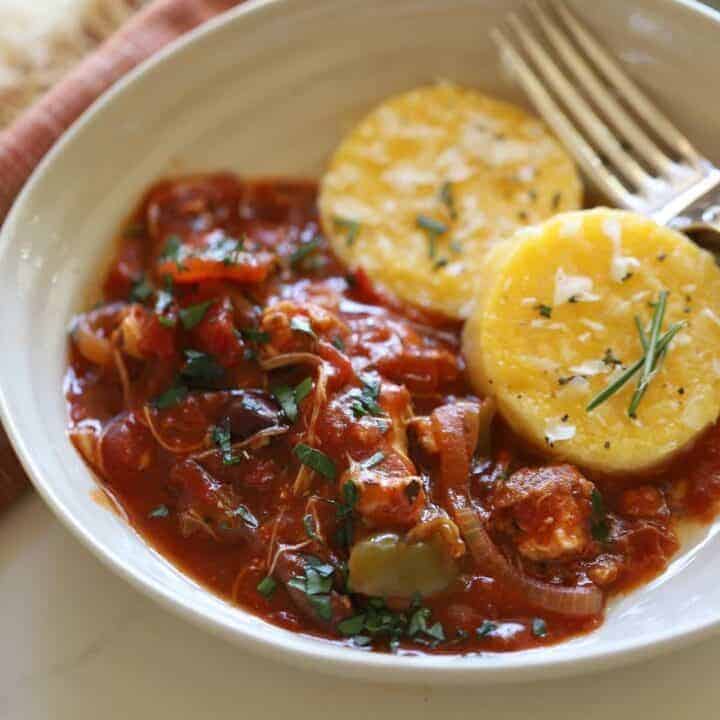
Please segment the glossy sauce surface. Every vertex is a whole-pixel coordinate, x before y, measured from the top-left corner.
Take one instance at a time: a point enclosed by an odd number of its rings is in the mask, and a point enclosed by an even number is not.
[[[104,285],[104,304],[79,318],[72,336],[66,386],[71,437],[138,531],[166,556],[216,593],[274,624],[358,647],[409,652],[509,651],[556,642],[598,626],[602,614],[565,615],[540,609],[465,551],[456,558],[449,586],[424,598],[373,598],[348,590],[347,565],[350,547],[381,532],[408,539],[417,526],[452,515],[442,488],[442,463],[422,433],[423,419],[442,406],[479,402],[466,382],[459,347],[459,325],[403,305],[374,286],[362,271],[349,275],[328,250],[317,219],[315,183],[289,180],[243,181],[227,174],[162,182],[149,190],[121,237]],[[495,417],[490,442],[473,454],[466,481],[468,497],[500,551],[525,575],[556,586],[598,586],[606,596],[647,580],[662,570],[677,547],[674,525],[678,517],[712,518],[720,492],[720,430],[712,427],[684,457],[653,477],[601,478],[576,470],[549,470],[547,498],[521,494],[545,477],[518,474],[523,468],[542,469],[548,462],[524,446]],[[546,500],[571,513],[583,538],[576,551],[550,552],[542,524],[554,511],[537,509]],[[388,478],[404,477],[402,485],[367,483],[349,495],[345,479],[359,464]],[[318,593],[309,592],[307,562],[326,565],[315,576]],[[269,359],[302,352],[304,358],[269,370]],[[298,453],[299,444],[322,453],[309,468]],[[354,632],[338,623],[361,615],[367,624]]]

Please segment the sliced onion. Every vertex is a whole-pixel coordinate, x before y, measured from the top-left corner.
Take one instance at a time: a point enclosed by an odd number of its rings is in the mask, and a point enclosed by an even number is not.
[[[434,410],[431,416],[433,432],[440,456],[440,469],[444,493],[453,492],[459,492],[466,493],[467,481],[470,469],[470,461],[474,450],[473,441],[474,427],[477,427],[477,422],[466,421],[466,416],[477,418],[478,406],[474,403],[455,403],[441,406]]]
[[[604,603],[603,593],[596,586],[566,587],[549,584],[523,574],[513,567],[501,553],[488,534],[476,512],[471,507],[462,507],[455,510],[455,519],[466,542],[472,557],[479,566],[487,569],[500,580],[514,587],[520,592],[533,604],[545,610],[565,615],[578,616],[595,615],[601,611]]]
[[[98,423],[84,422],[70,429],[67,433],[75,447],[91,467],[97,467],[100,465],[99,460],[99,440],[101,433],[101,429]]]
[[[94,364],[102,366],[110,365],[113,359],[111,342],[94,331],[91,326],[87,314],[79,317],[75,326],[72,336],[77,349],[83,357]]]
[[[285,353],[266,358],[260,360],[260,365],[263,370],[271,370],[292,365],[303,364],[312,364],[317,365],[323,362],[322,358],[312,353],[306,352],[295,352],[291,353]]]
[[[140,342],[143,336],[142,324],[144,319],[143,309],[139,305],[134,305],[129,308],[119,327],[124,351],[132,357],[142,360],[144,357],[140,349]]]

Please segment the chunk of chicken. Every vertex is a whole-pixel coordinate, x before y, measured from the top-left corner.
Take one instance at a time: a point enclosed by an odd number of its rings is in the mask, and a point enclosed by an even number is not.
[[[525,468],[516,472],[508,479],[499,483],[493,494],[494,515],[493,520],[496,528],[511,537],[521,555],[533,561],[564,560],[581,555],[591,542],[590,523],[592,509],[591,498],[594,487],[575,467],[567,464],[540,468]]]
[[[408,456],[406,424],[412,413],[410,395],[404,387],[376,378],[365,378],[365,389],[351,388],[331,402],[323,418],[323,445],[336,453],[345,452],[350,448],[351,465],[340,477],[340,490],[349,481],[357,488],[356,511],[368,525],[375,527],[411,527],[417,523],[426,504],[426,492],[415,466]],[[372,465],[366,464],[372,458]]]
[[[394,449],[389,448],[383,451],[384,457],[379,463],[371,468],[367,468],[357,463],[353,463],[340,479],[340,488],[349,481],[357,488],[358,497],[355,509],[368,525],[379,527],[403,527],[410,528],[419,522],[426,500],[425,490],[413,464],[406,456]]]

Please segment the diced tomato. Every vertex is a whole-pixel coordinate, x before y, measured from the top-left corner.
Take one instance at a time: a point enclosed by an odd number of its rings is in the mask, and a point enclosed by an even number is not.
[[[332,345],[324,340],[318,341],[318,354],[331,365],[333,371],[329,379],[329,389],[332,391],[337,389],[348,383],[354,375],[354,371],[349,358]]]
[[[222,261],[208,260],[201,257],[190,257],[182,261],[181,267],[173,261],[165,259],[159,262],[157,266],[157,272],[159,276],[170,276],[176,284],[196,283],[208,280],[226,280],[246,284],[255,284],[264,281],[268,275],[274,263],[274,256],[270,253],[263,250],[252,254],[244,252],[240,254],[238,261],[228,265]]]
[[[166,327],[161,324],[157,315],[151,311],[146,311],[143,316],[140,335],[138,339],[138,347],[141,353],[145,357],[155,357],[164,359],[168,359],[174,356],[176,351],[175,341],[176,337],[175,329],[171,327]]]
[[[117,416],[108,425],[100,441],[100,456],[101,466],[105,468],[111,468],[115,474],[123,474],[136,475],[147,469],[152,462],[155,452],[155,444],[152,435],[145,425],[138,421],[133,413],[125,413]]]
[[[230,367],[238,363],[242,357],[245,347],[244,342],[235,330],[233,305],[229,298],[225,297],[220,301],[215,303],[208,309],[200,323],[191,331],[194,346],[211,355],[224,367]]]
[[[215,229],[210,231],[198,233],[194,232],[188,233],[181,239],[176,236],[168,239],[158,260],[156,269],[159,276],[170,276],[176,284],[205,282],[209,280],[227,280],[239,283],[250,284],[261,283],[267,276],[275,263],[275,254],[261,248],[255,243],[229,236],[223,230]]]

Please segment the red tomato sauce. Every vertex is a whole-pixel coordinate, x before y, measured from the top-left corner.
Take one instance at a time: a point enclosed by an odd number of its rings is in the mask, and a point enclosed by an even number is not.
[[[149,190],[118,239],[117,251],[104,280],[102,304],[75,320],[65,387],[71,438],[141,535],[190,575],[230,602],[276,625],[364,649],[448,653],[515,650],[554,643],[599,626],[603,612],[565,614],[540,607],[493,567],[477,563],[455,526],[447,475],[454,471],[444,452],[459,452],[463,501],[473,507],[498,551],[520,575],[546,585],[599,590],[604,599],[661,573],[678,546],[674,527],[679,518],[711,519],[720,495],[720,429],[711,428],[688,454],[651,478],[602,478],[565,465],[564,470],[526,447],[495,417],[489,439],[464,454],[461,446],[443,448],[442,433],[433,435],[433,410],[463,406],[475,418],[481,403],[467,383],[459,340],[460,325],[401,303],[373,284],[361,269],[350,272],[332,255],[318,222],[315,182],[288,180],[247,181],[220,174],[162,182]],[[347,563],[355,545],[378,533],[391,533],[409,543],[422,537],[454,557],[452,578],[444,589],[421,596],[369,596],[354,589]]]

